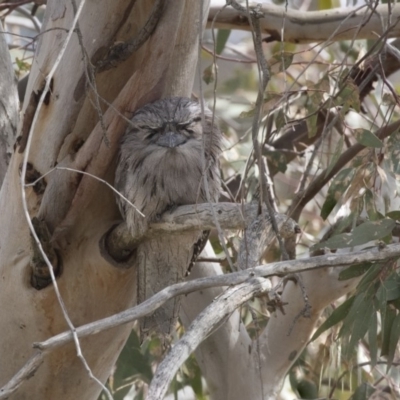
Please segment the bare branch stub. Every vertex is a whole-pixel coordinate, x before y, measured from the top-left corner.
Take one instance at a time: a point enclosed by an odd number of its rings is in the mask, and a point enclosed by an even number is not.
[[[47,264],[43,257],[43,256],[35,241],[32,236],[32,244],[33,254],[31,260],[32,273],[31,278],[31,284],[35,289],[40,290],[46,287],[52,283],[51,275]],[[41,241],[42,247],[51,263],[56,278],[61,274],[61,259],[59,255],[52,245],[51,238],[52,236],[45,221],[41,221],[36,217],[32,219],[32,223],[35,229],[37,235]]]

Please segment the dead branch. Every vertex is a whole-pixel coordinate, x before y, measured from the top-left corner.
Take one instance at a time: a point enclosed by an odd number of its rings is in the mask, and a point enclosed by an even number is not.
[[[368,261],[372,263],[390,259],[400,257],[400,244],[393,244],[382,249],[378,246],[374,248],[346,254],[331,254],[304,259],[277,262],[258,266],[249,270],[198,279],[169,286],[142,303],[136,306],[114,315],[76,328],[76,334],[80,338],[95,334],[136,320],[152,313],[170,299],[177,296],[209,288],[242,284],[251,278],[258,277],[283,276],[295,273],[329,267],[342,267],[357,264]],[[33,346],[42,350],[53,349],[73,340],[73,334],[69,331],[58,334],[43,342],[37,343]]]
[[[166,392],[172,379],[177,371],[190,355],[205,339],[221,326],[239,306],[256,296],[267,293],[271,290],[271,285],[270,281],[262,278],[254,278],[242,284],[229,289],[200,313],[196,319],[191,324],[185,333],[163,360],[158,367],[150,385],[147,400],[154,400],[162,399]]]
[[[43,362],[43,352],[38,352],[29,359],[26,363],[7,383],[7,384],[0,388],[0,399],[8,399],[11,394],[14,393],[23,382],[33,376],[33,375]]]

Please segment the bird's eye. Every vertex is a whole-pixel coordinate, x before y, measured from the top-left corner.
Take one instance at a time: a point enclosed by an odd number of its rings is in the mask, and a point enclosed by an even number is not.
[[[188,133],[190,134],[194,134],[195,132],[191,127],[193,123],[193,121],[189,121],[191,122],[187,122],[181,123],[177,125],[179,129],[184,130]]]
[[[146,127],[148,128],[146,129],[148,133],[146,136],[147,139],[150,139],[157,135],[160,132],[158,128],[150,128]]]

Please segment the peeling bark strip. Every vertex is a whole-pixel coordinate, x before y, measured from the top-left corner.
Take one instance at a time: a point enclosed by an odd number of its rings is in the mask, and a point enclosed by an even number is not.
[[[397,22],[400,16],[400,5],[396,4],[388,8],[386,4],[378,5],[373,12],[368,7],[340,8],[328,10],[303,12],[299,10],[288,9],[270,4],[262,4],[258,9],[255,3],[251,3],[249,8],[258,10],[264,15],[260,20],[261,32],[269,35],[267,42],[284,40],[285,42],[300,43],[307,43],[331,40],[335,41],[361,39],[375,39],[386,30],[381,21],[393,21],[393,25],[387,37],[400,37],[400,26]],[[212,6],[208,16],[208,28],[213,24],[215,29],[238,29],[251,31],[251,26],[244,12],[228,7],[221,10],[221,6]],[[284,38],[281,37],[281,32],[284,32]]]
[[[46,84],[45,79],[41,83],[41,88],[36,92],[32,91],[29,101],[28,105],[24,114],[22,127],[21,132],[21,138],[19,141],[19,153],[23,153],[26,147],[30,130],[37,107],[42,94]],[[54,80],[51,78],[49,90],[46,94],[43,103],[49,106],[51,93],[53,89]]]
[[[129,41],[122,43],[115,43],[110,49],[106,58],[97,62],[96,65],[97,72],[102,72],[115,67],[119,64],[127,59],[144,44],[154,31],[164,11],[164,0],[156,0],[150,15],[146,23],[136,36]]]
[[[32,164],[28,162],[26,167],[25,184],[32,184],[36,182],[33,186],[33,191],[38,195],[43,195],[47,185],[45,178],[39,179],[43,176],[42,175],[39,171],[36,170]],[[21,174],[22,167],[22,163],[19,168]]]
[[[244,205],[230,203],[206,204],[181,206],[174,210],[163,214],[160,221],[156,223],[152,223],[143,237],[137,237],[133,238],[130,234],[125,223],[122,223],[109,230],[103,237],[100,242],[100,247],[102,255],[107,254],[106,259],[114,265],[125,268],[128,267],[127,261],[138,243],[145,238],[150,238],[168,234],[176,234],[200,230],[215,229],[215,221],[212,210],[213,209],[220,225],[221,229],[243,229],[255,219],[258,213],[258,204],[251,203]],[[283,214],[276,214],[275,217],[283,239],[287,239],[294,236],[301,231],[297,223]],[[275,234],[271,228],[268,220],[265,225],[261,226],[267,228],[263,235],[264,243],[269,240],[273,240]],[[122,261],[122,265],[118,264]]]

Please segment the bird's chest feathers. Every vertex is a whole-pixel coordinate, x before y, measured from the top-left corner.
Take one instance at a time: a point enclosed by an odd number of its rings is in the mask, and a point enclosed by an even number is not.
[[[179,149],[155,152],[146,159],[144,169],[148,172],[148,176],[145,182],[146,192],[149,193],[152,199],[157,199],[164,203],[177,205],[194,204],[198,198],[199,191],[202,181],[202,170],[201,157],[195,149]]]

